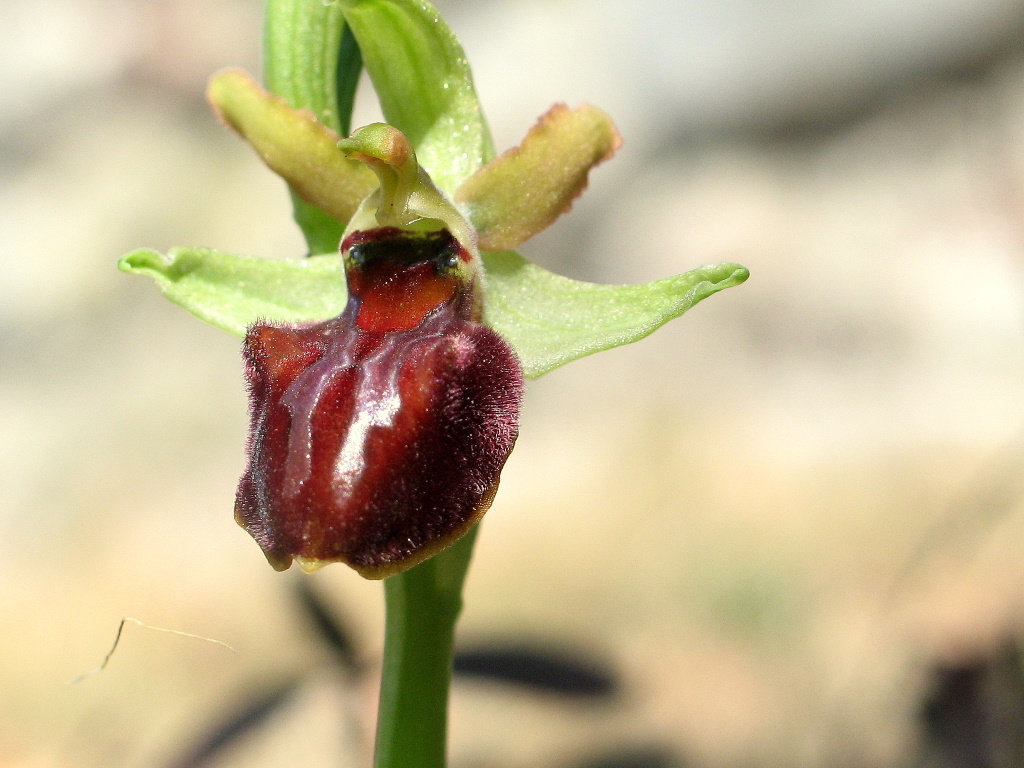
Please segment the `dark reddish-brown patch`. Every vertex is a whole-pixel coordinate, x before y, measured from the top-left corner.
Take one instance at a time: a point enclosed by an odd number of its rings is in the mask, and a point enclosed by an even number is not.
[[[256,539],[275,568],[286,569],[296,557],[311,561],[342,561],[374,579],[407,569],[463,534],[489,507],[501,470],[517,436],[523,373],[512,350],[498,334],[472,319],[475,285],[461,285],[446,266],[453,253],[444,238],[415,238],[403,248],[400,231],[386,236],[345,243],[350,295],[346,310],[336,319],[304,327],[257,324],[248,329],[244,347],[252,415],[249,462],[238,489],[235,518]]]

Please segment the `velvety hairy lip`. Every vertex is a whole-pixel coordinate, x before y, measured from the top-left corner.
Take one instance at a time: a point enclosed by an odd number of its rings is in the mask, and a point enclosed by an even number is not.
[[[479,288],[476,278],[466,280],[458,269],[464,251],[449,232],[411,233],[390,227],[346,237],[345,261],[350,293],[344,313],[325,322],[303,326],[256,323],[247,332],[244,347],[251,413],[248,466],[241,480],[236,501],[236,520],[257,540],[274,568],[287,569],[294,559],[308,571],[330,562],[345,562],[368,578],[381,578],[408,569],[454,542],[474,525],[490,505],[503,466],[517,438],[523,374],[514,352],[497,333],[478,322]]]

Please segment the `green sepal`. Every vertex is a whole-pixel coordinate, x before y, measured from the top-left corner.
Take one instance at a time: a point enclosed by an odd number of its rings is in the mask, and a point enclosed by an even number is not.
[[[683,274],[649,283],[620,285],[598,284],[570,279],[543,269],[513,251],[484,253],[486,280],[485,321],[508,340],[519,356],[527,378],[536,378],[569,362],[594,353],[640,340],[714,293],[744,282],[750,274],[746,268],[734,263],[722,263],[700,267]]]
[[[403,132],[415,148],[419,161],[441,190],[451,195],[460,184],[494,155],[493,144],[477,98],[468,62],[459,42],[433,6],[423,0],[340,0],[342,12],[358,43],[364,65],[370,76],[387,122]]]
[[[567,279],[533,264],[513,251],[483,254],[486,275],[485,320],[515,348],[528,378],[536,378],[567,363],[592,353],[639,340],[717,291],[742,283],[750,274],[743,266],[727,263],[701,267],[685,274],[645,284],[605,285]],[[208,323],[239,336],[257,319],[285,322],[310,322],[335,316],[343,310],[346,298],[340,255],[330,254],[294,261],[271,261],[196,248],[175,248],[165,257],[152,250],[136,250],[120,260],[122,271],[153,277],[164,295]]]
[[[244,335],[248,326],[258,319],[281,322],[309,322],[336,316],[345,306],[347,292],[339,254],[320,255],[300,260],[278,261],[235,255],[204,248],[179,247],[171,249],[166,257],[154,250],[142,249],[131,252],[118,261],[120,271],[152,277],[166,297],[209,324],[240,337]]]

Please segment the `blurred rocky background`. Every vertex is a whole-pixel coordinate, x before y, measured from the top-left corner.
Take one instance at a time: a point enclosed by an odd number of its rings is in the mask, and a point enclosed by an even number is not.
[[[530,385],[522,433],[483,531],[468,590],[451,725],[453,768],[792,768],[999,768],[1024,765],[1024,503],[1024,5],[1018,0],[717,0],[438,0],[466,48],[500,149],[515,143],[553,101],[594,102],[617,118],[627,143],[569,215],[524,250],[540,263],[581,279],[634,283],[725,259],[750,267],[749,283],[714,297],[645,342],[584,360]],[[230,516],[247,427],[237,341],[167,304],[148,281],[116,272],[115,258],[138,246],[202,245],[277,259],[302,256],[282,183],[212,119],[201,95],[209,73],[228,64],[259,71],[260,3],[244,0],[0,0],[0,767],[11,768],[366,766],[382,625],[380,588],[337,566],[310,576],[274,573]],[[128,624],[108,668],[71,686],[67,682],[99,664],[124,616],[226,642],[236,650]],[[364,87],[355,124],[375,120],[372,93]]]

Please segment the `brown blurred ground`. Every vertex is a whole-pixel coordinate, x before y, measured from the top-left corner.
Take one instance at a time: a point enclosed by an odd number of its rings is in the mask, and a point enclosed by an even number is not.
[[[1013,3],[969,25],[951,17],[948,37],[909,29],[894,48],[920,56],[852,59],[805,88],[782,66],[778,95],[753,105],[724,78],[704,123],[668,97],[673,86],[641,45],[601,49],[601,16],[569,3],[441,4],[477,66],[478,84],[501,147],[513,142],[554,98],[595,101],[621,119],[627,143],[571,215],[526,252],[572,276],[607,281],[644,281],[727,258],[748,265],[753,277],[640,344],[582,361],[530,385],[521,439],[482,532],[462,627],[466,641],[524,637],[564,643],[608,659],[624,681],[621,701],[584,706],[481,683],[458,683],[453,702],[453,766],[568,766],[619,744],[660,744],[691,766],[911,766],[926,759],[919,714],[931,667],[981,654],[1020,634],[1024,605],[1024,325],[1024,71]],[[344,713],[350,706],[369,722],[373,686],[347,694],[289,596],[290,574],[275,574],[230,516],[246,425],[236,341],[167,304],[150,284],[115,271],[115,258],[134,247],[194,244],[276,258],[302,254],[282,186],[210,118],[200,96],[206,75],[230,63],[258,69],[259,7],[253,2],[7,2],[0,5],[5,72],[0,131],[0,611],[0,767],[161,766],[247,690],[312,669],[311,680],[266,728],[226,752],[216,766],[366,765]],[[311,576],[351,619],[362,652],[375,659],[380,640],[380,588],[338,567]],[[65,682],[100,662],[122,616],[217,638],[239,651],[129,626],[108,670],[69,688]],[[549,62],[555,36],[565,50],[555,95],[535,61]],[[681,93],[703,73],[680,70]]]

